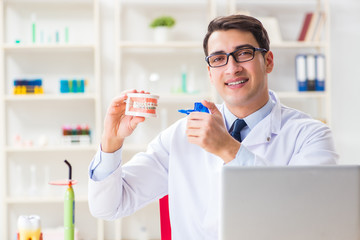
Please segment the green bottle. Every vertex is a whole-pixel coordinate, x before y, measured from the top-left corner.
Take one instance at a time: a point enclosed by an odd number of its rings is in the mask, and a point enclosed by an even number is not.
[[[32,32],[32,43],[36,43],[36,15],[33,13],[31,16],[32,24],[31,23],[32,30],[31,28]]]
[[[185,65],[182,66],[181,81],[181,89],[183,93],[187,93],[187,70]]]

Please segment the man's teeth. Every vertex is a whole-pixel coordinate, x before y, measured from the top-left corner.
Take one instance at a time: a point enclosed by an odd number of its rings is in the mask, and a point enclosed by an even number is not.
[[[230,82],[232,83],[228,83],[226,84],[230,86],[244,83],[248,80],[240,80],[242,81]]]

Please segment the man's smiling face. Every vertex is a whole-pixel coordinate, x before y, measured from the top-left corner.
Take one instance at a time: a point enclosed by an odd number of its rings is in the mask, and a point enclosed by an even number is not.
[[[271,51],[269,51],[264,55],[260,52],[256,51],[253,60],[247,62],[237,63],[231,55],[226,66],[215,68],[208,67],[209,76],[212,83],[213,84],[231,112],[236,115],[243,115],[237,117],[244,117],[254,112],[266,104],[268,100],[268,83],[267,74],[271,72],[273,68],[273,55]],[[258,48],[259,46],[251,32],[244,32],[234,29],[230,30],[222,31],[216,31],[212,33],[208,41],[208,51],[209,55],[216,53],[229,53],[243,46],[250,46]]]

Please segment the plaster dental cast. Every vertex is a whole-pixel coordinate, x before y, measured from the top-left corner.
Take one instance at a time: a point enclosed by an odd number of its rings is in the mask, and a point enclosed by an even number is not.
[[[24,215],[20,215],[18,218],[18,233],[17,240],[42,240],[41,225],[41,221],[39,216],[37,215],[28,215],[30,216]]]
[[[146,205],[168,195],[172,240],[219,240],[219,223],[220,175],[222,168],[234,166],[271,166],[336,164],[339,159],[334,147],[332,133],[327,125],[297,110],[284,106],[275,93],[268,88],[270,74],[276,66],[276,57],[270,49],[270,42],[268,35],[261,22],[253,17],[242,15],[232,15],[214,19],[209,25],[203,41],[203,46],[209,79],[224,102],[217,104],[204,100],[200,102],[211,112],[186,111],[189,113],[160,133],[150,142],[146,151],[136,154],[128,163],[122,164],[122,151],[126,143],[126,138],[131,135],[139,123],[144,121],[145,117],[125,115],[127,94],[138,92],[136,90],[126,91],[121,95],[113,99],[106,113],[102,138],[100,147],[89,166],[89,205],[92,215],[109,220],[114,220],[132,214]]]

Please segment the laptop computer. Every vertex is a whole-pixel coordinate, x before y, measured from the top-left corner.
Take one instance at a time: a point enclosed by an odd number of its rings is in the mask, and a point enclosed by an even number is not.
[[[360,240],[360,166],[344,166],[328,166],[260,167],[224,167],[222,171],[222,194],[220,203],[221,207],[220,240],[352,240]]]

